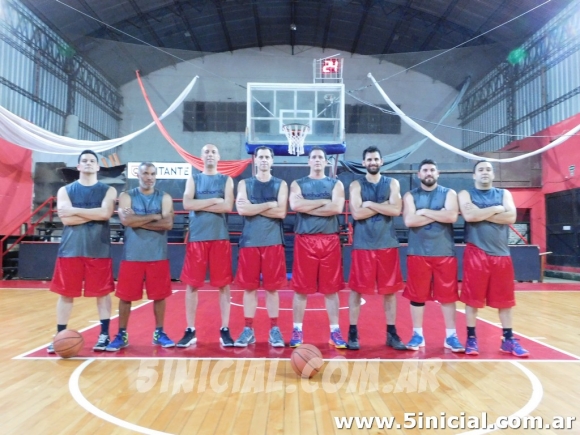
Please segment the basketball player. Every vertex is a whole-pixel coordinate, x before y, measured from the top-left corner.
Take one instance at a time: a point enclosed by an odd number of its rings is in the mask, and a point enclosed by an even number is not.
[[[341,248],[338,234],[339,230],[338,215],[343,211],[345,199],[343,184],[338,180],[327,177],[324,172],[327,162],[326,152],[321,147],[313,147],[309,153],[308,164],[310,168],[309,175],[292,182],[290,190],[290,206],[296,212],[293,274],[292,285],[294,290],[293,311],[294,323],[290,347],[298,347],[303,341],[302,327],[308,294],[319,292],[324,294],[326,307],[330,323],[330,343],[337,348],[346,348],[346,343],[343,338],[339,326],[339,304],[338,291],[343,288]]]
[[[182,339],[177,343],[177,347],[186,347],[196,343],[195,319],[198,302],[198,288],[204,284],[207,268],[210,273],[210,284],[219,288],[219,302],[221,314],[220,343],[227,348],[235,345],[228,327],[230,312],[230,284],[232,280],[231,248],[226,218],[226,214],[232,211],[234,202],[233,183],[231,177],[218,173],[217,166],[220,157],[218,149],[214,144],[206,144],[201,150],[201,158],[204,164],[204,171],[188,178],[183,197],[183,208],[190,211],[189,220],[189,241],[180,280],[187,284],[185,301],[186,317],[188,326]]]
[[[460,192],[458,196],[460,210],[465,220],[465,238],[466,246],[463,259],[463,282],[460,300],[466,304],[467,339],[465,350],[466,355],[479,355],[475,328],[478,309],[488,306],[498,309],[499,315],[503,330],[503,338],[499,351],[519,357],[529,357],[529,352],[521,347],[517,339],[513,338],[512,325],[512,308],[515,304],[514,273],[508,244],[509,232],[509,225],[516,221],[516,209],[511,193],[507,190],[492,187],[494,172],[491,163],[483,160],[476,163],[474,167],[474,188]]]
[[[397,301],[395,293],[404,287],[400,266],[398,243],[392,217],[400,215],[402,205],[399,182],[395,179],[381,175],[380,170],[383,162],[380,150],[372,145],[363,151],[363,165],[367,171],[365,177],[350,183],[350,210],[355,221],[349,285],[351,289],[349,300],[349,308],[350,326],[348,336],[348,349],[359,350],[359,345],[357,325],[360,312],[362,294],[382,294],[384,311],[387,323],[386,345],[398,350],[406,350],[396,331],[395,325]]]
[[[118,212],[121,222],[125,227],[123,256],[120,265],[116,294],[119,299],[119,331],[116,337],[107,347],[106,351],[116,351],[129,345],[127,327],[130,314],[132,301],[141,300],[143,291],[143,283],[145,280],[148,299],[153,300],[153,308],[156,326],[153,336],[153,344],[166,348],[176,346],[163,330],[166,300],[172,293],[169,261],[167,257],[167,231],[173,227],[173,202],[170,195],[155,188],[156,180],[156,167],[151,163],[144,162],[139,165],[138,172],[139,186],[121,194],[119,198]]]
[[[110,245],[110,235],[109,220],[113,213],[117,194],[116,190],[98,181],[97,174],[99,167],[97,155],[92,150],[85,150],[79,155],[77,169],[80,174],[78,180],[59,189],[57,195],[57,204],[58,214],[64,226],[53,277],[49,290],[59,294],[57,309],[57,332],[66,329],[72,310],[74,298],[82,296],[96,298],[101,327],[99,338],[92,350],[104,351],[109,343],[109,326],[111,310],[111,302],[110,293],[114,291]],[[55,353],[52,344],[47,349],[48,353]]]
[[[425,301],[437,300],[441,305],[446,327],[446,338],[443,346],[453,352],[465,352],[456,334],[456,302],[459,298],[457,278],[457,259],[455,255],[453,233],[453,223],[457,220],[458,214],[457,194],[454,190],[438,185],[439,172],[436,163],[430,159],[424,159],[419,165],[417,176],[421,182],[420,187],[413,189],[405,194],[403,214],[405,224],[409,229],[407,257],[408,278],[403,296],[410,300],[411,314],[413,325],[413,336],[407,345],[407,349],[416,350],[425,346],[423,330],[423,321]]]
[[[266,291],[266,305],[271,324],[268,342],[274,347],[285,347],[284,341],[277,323],[279,311],[279,296],[277,291],[286,284],[286,269],[282,220],[285,218],[287,211],[288,189],[286,181],[272,176],[270,171],[273,164],[274,154],[271,148],[262,146],[255,149],[256,176],[240,181],[236,200],[237,212],[245,218],[239,245],[239,256],[236,281],[245,290],[243,299],[244,307],[245,327],[238,339],[233,344],[237,347],[245,347],[255,342],[253,323],[258,301],[257,289],[260,285],[260,275],[262,275],[262,286]]]

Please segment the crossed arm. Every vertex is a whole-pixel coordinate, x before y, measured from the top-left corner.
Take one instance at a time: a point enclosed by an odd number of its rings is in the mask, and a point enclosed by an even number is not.
[[[195,183],[191,175],[187,180],[183,198],[183,206],[185,210],[199,211],[203,211],[215,213],[230,213],[233,209],[234,198],[233,187],[233,181],[231,177],[228,177],[225,188],[224,198],[194,199],[195,193]]]
[[[338,181],[333,188],[331,199],[319,199],[311,200],[303,198],[300,187],[296,181],[293,181],[290,188],[290,206],[294,211],[322,217],[326,217],[336,215],[342,213],[345,201],[344,188],[342,182]]]
[[[73,207],[65,187],[61,187],[57,194],[57,211],[60,218],[64,225],[71,226],[80,225],[92,221],[105,221],[110,219],[114,211],[115,200],[117,195],[116,189],[112,187],[109,188],[101,204],[101,207],[93,208],[83,208]]]
[[[286,182],[282,180],[279,190],[276,201],[270,201],[265,203],[253,204],[248,200],[245,180],[242,180],[238,185],[238,191],[236,201],[236,205],[238,213],[243,216],[250,216],[261,215],[266,217],[282,219],[286,217],[287,212],[288,194],[288,187]]]
[[[407,192],[404,197],[404,203],[403,214],[404,222],[407,227],[419,227],[427,225],[434,222],[447,223],[453,223],[457,220],[458,214],[458,210],[457,195],[455,191],[449,190],[446,196],[444,207],[440,210],[424,209],[417,210],[413,197],[410,192]]]
[[[122,224],[127,227],[138,228],[142,228],[154,231],[160,231],[171,230],[173,226],[173,220],[174,214],[172,197],[169,194],[165,193],[162,200],[162,210],[161,214],[149,214],[143,215],[139,214],[135,214],[131,207],[132,205],[131,198],[127,193],[123,192],[119,198],[119,202],[118,213]]]
[[[363,220],[378,214],[389,216],[399,216],[401,212],[402,202],[400,192],[400,187],[399,183],[396,179],[392,179],[390,185],[390,194],[389,199],[381,203],[377,203],[372,201],[362,201],[361,188],[359,181],[355,180],[350,185],[350,200],[349,202],[352,215],[354,220]]]
[[[466,222],[477,222],[486,221],[501,224],[511,224],[515,223],[516,217],[516,208],[511,193],[504,189],[503,201],[502,205],[491,206],[484,208],[480,208],[472,203],[469,192],[464,190],[460,192],[458,196],[459,202],[459,207],[462,215]]]

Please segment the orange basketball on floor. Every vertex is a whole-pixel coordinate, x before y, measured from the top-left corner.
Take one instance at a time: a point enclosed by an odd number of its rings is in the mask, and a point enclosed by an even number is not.
[[[298,347],[292,352],[290,362],[291,362],[291,366],[295,373],[304,378],[311,378],[318,373],[322,366],[323,365],[322,354],[318,348],[309,344],[303,344]]]
[[[53,343],[54,349],[56,353],[62,358],[71,358],[77,356],[84,344],[84,340],[81,334],[75,330],[65,329],[57,334],[54,338]]]

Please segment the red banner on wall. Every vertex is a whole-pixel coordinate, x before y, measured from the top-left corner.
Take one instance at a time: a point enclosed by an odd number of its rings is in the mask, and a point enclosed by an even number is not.
[[[167,131],[153,108],[142,82],[139,71],[136,72],[138,82],[140,86],[142,93],[152,117],[164,138],[168,141],[183,158],[198,170],[203,171],[204,165],[201,158],[194,156],[181,147],[169,134]],[[219,173],[233,177],[239,176],[251,162],[252,158],[241,160],[235,160],[227,161],[221,160],[218,162],[217,169]]]
[[[32,151],[0,139],[0,202],[2,210],[0,214],[0,235],[5,235],[14,230],[13,233],[19,234],[19,226],[28,215],[30,215],[32,204],[33,185],[32,170]]]

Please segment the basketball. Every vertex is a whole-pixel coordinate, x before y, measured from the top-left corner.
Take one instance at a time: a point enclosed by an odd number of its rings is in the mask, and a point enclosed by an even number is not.
[[[57,334],[54,338],[53,343],[54,349],[56,353],[62,358],[71,358],[77,356],[84,344],[84,340],[81,334],[75,330],[65,329]]]
[[[309,344],[302,344],[292,352],[290,361],[292,368],[296,374],[304,378],[311,378],[317,374],[321,368],[323,364],[322,354],[318,348]]]

